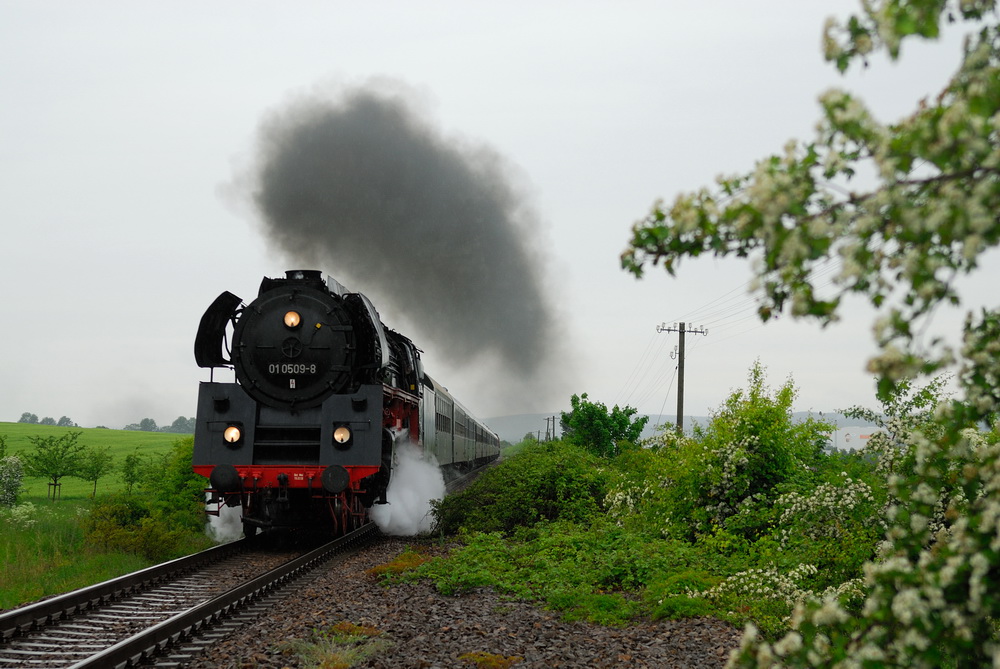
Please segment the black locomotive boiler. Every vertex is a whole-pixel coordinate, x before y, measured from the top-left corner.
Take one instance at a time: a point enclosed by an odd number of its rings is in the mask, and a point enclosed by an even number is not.
[[[210,480],[208,512],[217,515],[223,506],[241,506],[244,534],[251,537],[260,530],[282,527],[306,527],[340,535],[363,523],[372,504],[385,503],[397,444],[406,439],[434,456],[443,470],[467,470],[499,456],[499,438],[424,372],[419,351],[408,338],[385,327],[370,300],[314,270],[292,270],[283,278],[263,278],[257,298],[248,304],[231,292],[223,292],[203,314],[194,345],[197,365],[211,369],[210,380],[199,385],[193,469]],[[235,382],[215,382],[215,368],[232,368]]]

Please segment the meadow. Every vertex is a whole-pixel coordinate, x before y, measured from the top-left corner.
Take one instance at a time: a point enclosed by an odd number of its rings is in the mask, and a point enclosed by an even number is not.
[[[137,452],[144,456],[165,455],[183,434],[133,431],[98,428],[74,428],[22,423],[0,422],[0,435],[6,439],[7,452],[10,456],[33,449],[28,437],[60,437],[71,432],[81,432],[78,443],[91,447],[107,447],[116,464],[120,465],[126,455]],[[67,501],[77,499],[89,498],[93,489],[93,483],[74,477],[67,477],[62,480],[61,497]],[[25,501],[45,501],[48,489],[46,479],[25,477],[21,497]],[[97,493],[102,494],[120,492],[126,487],[116,472],[98,481]]]
[[[74,499],[53,503],[42,498],[23,503],[0,517],[2,532],[0,548],[0,611],[44,597],[69,591],[106,580],[151,565],[152,561],[129,552],[91,550],[85,544],[81,521],[89,512],[92,500]]]
[[[197,507],[197,492],[205,481],[190,472],[190,435],[88,428],[73,428],[17,423],[0,423],[0,435],[4,436],[8,456],[31,451],[33,447],[28,437],[59,437],[70,432],[81,432],[78,443],[91,447],[107,447],[115,462],[116,470],[98,481],[96,497],[92,497],[94,483],[71,476],[63,477],[59,500],[48,499],[47,479],[26,477],[14,507],[0,509],[0,610],[79,588],[148,566],[163,559],[205,548],[210,542],[202,531],[204,520]],[[145,469],[141,483],[128,495],[119,469],[126,456],[138,453]],[[108,523],[108,518],[134,518],[134,525]],[[177,503],[178,490],[183,488],[185,502]]]

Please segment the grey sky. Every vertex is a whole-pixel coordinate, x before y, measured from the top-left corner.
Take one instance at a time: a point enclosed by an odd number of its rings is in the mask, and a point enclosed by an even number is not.
[[[617,265],[633,222],[644,215],[654,200],[711,183],[718,174],[743,172],[793,137],[810,139],[818,116],[817,95],[834,84],[859,92],[885,121],[901,117],[923,96],[937,92],[958,63],[960,40],[950,33],[943,44],[905,49],[901,66],[876,60],[868,71],[842,77],[820,57],[823,19],[855,10],[855,1],[731,2],[378,3],[0,2],[0,224],[3,230],[0,420],[17,420],[23,411],[115,427],[149,416],[162,423],[194,414],[197,384],[209,376],[193,364],[192,344],[199,317],[223,289],[251,299],[263,275],[278,276],[292,262],[268,241],[247,193],[246,174],[254,162],[261,123],[299,99],[334,99],[346,89],[382,81],[403,90],[414,114],[435,133],[458,145],[485,147],[503,157],[531,211],[533,251],[543,258],[544,289],[556,309],[559,354],[568,359],[544,386],[491,360],[452,365],[447,345],[417,328],[421,320],[370,285],[355,285],[334,266],[319,268],[371,297],[386,323],[410,336],[425,352],[426,367],[479,416],[564,409],[571,393],[589,392],[591,399],[672,414],[676,397],[669,354],[677,336],[655,333],[657,323],[684,320],[709,326],[709,335],[688,341],[686,413],[704,414],[744,381],[748,367],[759,356],[775,385],[791,374],[801,389],[797,409],[829,410],[873,402],[873,385],[863,366],[871,347],[871,313],[859,306],[834,328],[784,322],[758,328],[746,289],[748,265],[709,259],[683,263],[679,280],[655,270],[637,282]],[[968,283],[973,298],[997,278],[991,269]],[[943,331],[957,331],[961,319],[944,312],[937,318]]]

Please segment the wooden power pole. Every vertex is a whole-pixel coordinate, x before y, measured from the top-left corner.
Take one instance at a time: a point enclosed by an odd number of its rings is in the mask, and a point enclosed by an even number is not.
[[[683,434],[684,377],[685,367],[685,333],[708,335],[708,330],[703,326],[698,329],[687,329],[685,322],[681,322],[668,326],[664,323],[656,327],[657,333],[668,332],[677,332],[679,336],[679,341],[677,350],[678,368],[677,418],[677,430],[679,434]]]

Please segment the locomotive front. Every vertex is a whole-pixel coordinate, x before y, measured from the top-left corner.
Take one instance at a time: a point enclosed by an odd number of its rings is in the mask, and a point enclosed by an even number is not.
[[[324,531],[344,532],[362,523],[368,506],[383,500],[390,472],[395,432],[416,429],[420,383],[386,383],[387,379],[405,382],[406,371],[415,376],[418,365],[400,362],[417,351],[400,351],[398,342],[389,338],[372,304],[360,293],[351,293],[316,271],[294,270],[281,279],[264,279],[257,298],[244,307],[240,298],[228,292],[221,294],[203,316],[195,346],[196,360],[201,367],[232,367],[236,382],[204,382],[200,384],[194,452],[194,470],[209,479],[216,514],[221,505],[242,506],[245,535],[252,536],[260,528],[329,525]],[[225,346],[231,330],[231,346]]]
[[[330,395],[344,391],[352,380],[356,347],[352,319],[336,296],[322,290],[323,284],[296,278],[276,285],[272,282],[248,308],[243,311],[234,329],[232,357],[237,379],[249,395],[264,405],[292,410],[320,405]]]

